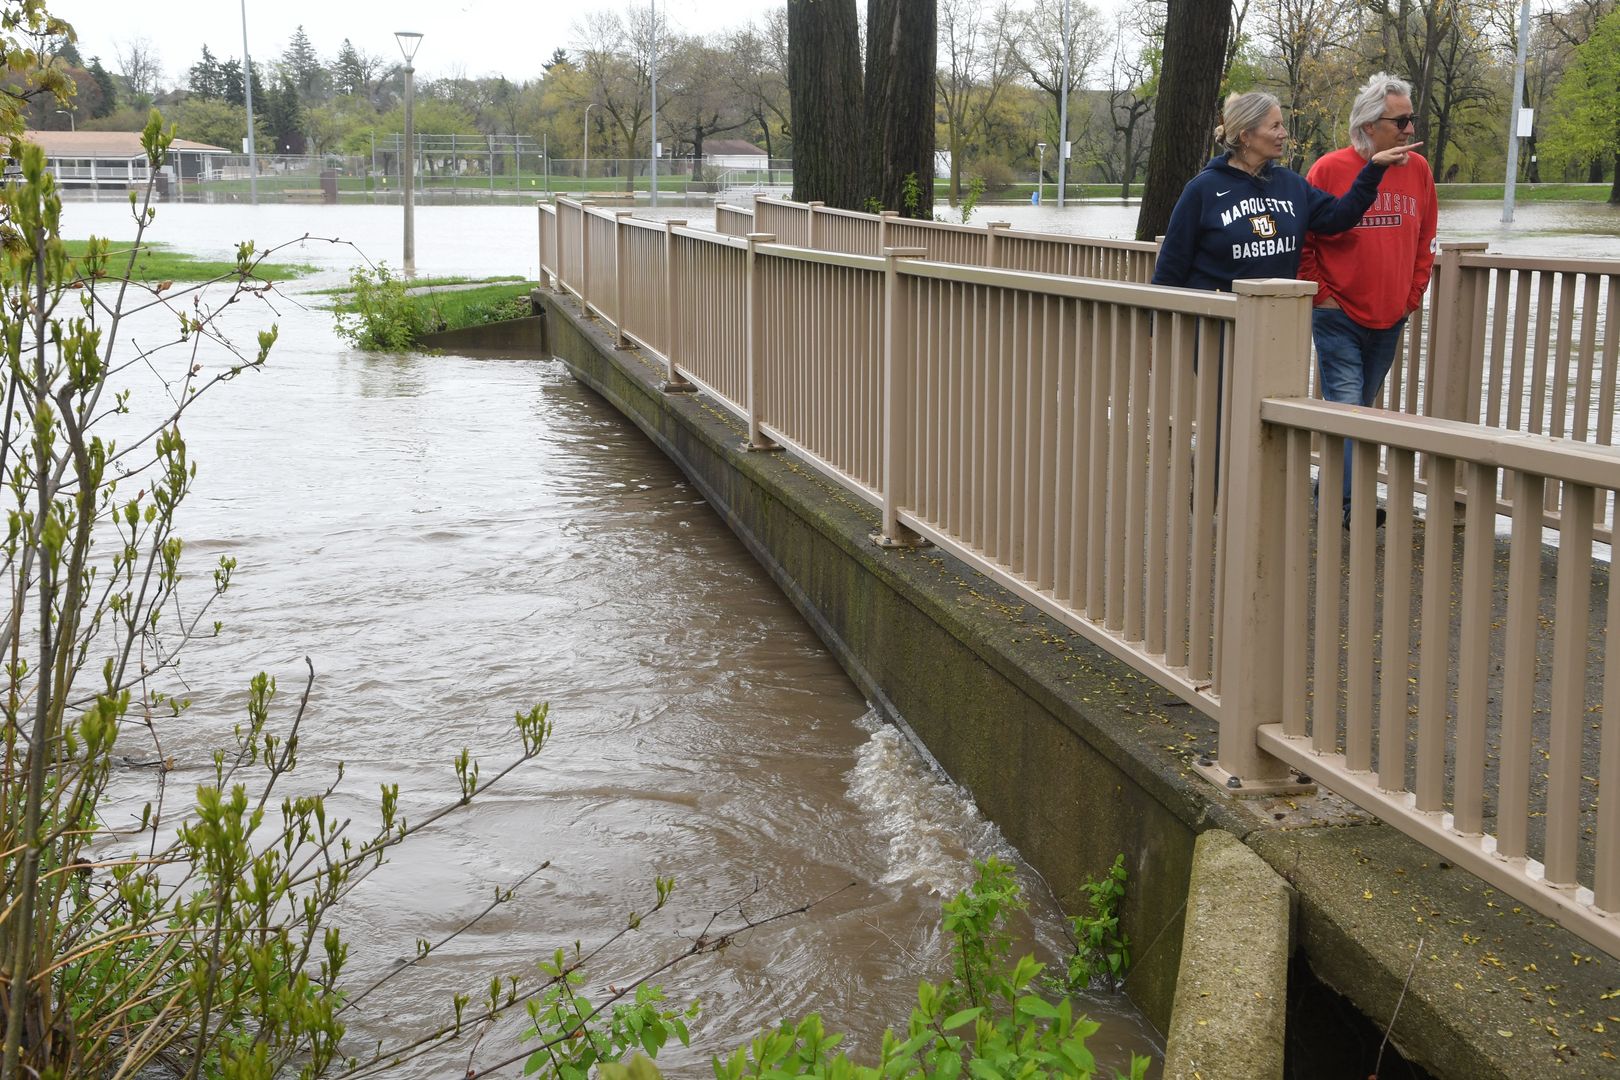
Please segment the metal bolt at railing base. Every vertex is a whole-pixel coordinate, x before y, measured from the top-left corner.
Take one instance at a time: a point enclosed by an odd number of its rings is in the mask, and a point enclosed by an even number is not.
[[[1226,785],[1230,789],[1242,789],[1243,783],[1239,777],[1233,776],[1227,778]]]
[[[1295,774],[1299,783],[1306,784],[1313,783],[1312,777],[1304,771],[1295,770]]]
[[[1208,754],[1201,754],[1198,759],[1198,765],[1202,767],[1211,767],[1214,763],[1214,759]]]

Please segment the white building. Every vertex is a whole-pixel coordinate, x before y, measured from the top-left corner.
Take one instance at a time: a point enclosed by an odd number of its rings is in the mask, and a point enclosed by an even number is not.
[[[147,158],[138,132],[67,131],[31,131],[24,132],[24,140],[40,146],[60,188],[126,188],[145,184],[148,175]],[[166,170],[181,183],[214,177],[228,151],[224,148],[176,138],[171,144]]]
[[[745,140],[735,139],[705,139],[703,164],[710,168],[722,170],[749,169],[763,170],[768,168],[769,160],[765,151]]]

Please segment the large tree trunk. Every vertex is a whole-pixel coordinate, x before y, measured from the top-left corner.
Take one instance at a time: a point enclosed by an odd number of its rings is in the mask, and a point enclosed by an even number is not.
[[[858,29],[855,0],[787,0],[789,46],[788,80],[794,133],[794,200],[821,201],[836,208],[861,209],[864,201],[862,91]]]
[[[937,16],[935,0],[867,0],[867,70],[866,81],[867,149],[873,193],[883,206],[917,218],[932,219],[934,185]],[[908,177],[914,178],[913,197],[908,203],[906,191]]]
[[[1143,200],[1137,227],[1137,238],[1150,240],[1164,233],[1175,203],[1183,187],[1203,166],[1218,112],[1217,98],[1222,80],[1224,59],[1231,28],[1231,7],[1225,0],[1169,0],[1164,44],[1163,65]]]
[[[1616,150],[1615,155],[1615,172],[1610,195],[1608,202],[1612,205],[1620,205],[1620,150]]]

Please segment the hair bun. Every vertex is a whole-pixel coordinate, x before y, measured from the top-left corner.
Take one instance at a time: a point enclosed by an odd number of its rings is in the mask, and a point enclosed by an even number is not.
[[[1225,138],[1224,125],[1217,125],[1215,132],[1215,139],[1219,142],[1224,142]]]

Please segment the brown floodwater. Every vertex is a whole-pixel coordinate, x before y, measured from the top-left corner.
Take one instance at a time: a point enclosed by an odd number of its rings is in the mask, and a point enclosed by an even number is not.
[[[684,949],[716,917],[721,928],[822,900],[808,912],[747,931],[732,947],[663,976],[672,1001],[702,1000],[692,1049],[665,1052],[671,1075],[708,1075],[708,1061],[776,1020],[816,1011],[869,1055],[886,1025],[904,1026],[919,981],[949,972],[949,943],[938,931],[940,901],[971,882],[974,862],[994,855],[1017,863],[1033,909],[1019,933],[1046,960],[1064,951],[1063,921],[1041,882],[961,792],[875,716],[812,631],[685,478],[638,431],[548,357],[522,361],[357,353],[342,345],[312,288],[338,284],[353,252],[311,243],[299,254],[326,268],[265,310],[237,305],[224,327],[241,342],[270,320],[282,328],[271,363],[204,400],[184,428],[200,476],[183,516],[189,566],[202,577],[221,554],[238,559],[237,581],[217,611],[225,629],[189,653],[183,672],[195,705],[185,724],[165,730],[164,750],[179,760],[170,799],[207,777],[211,750],[230,735],[249,675],[262,668],[279,680],[281,722],[291,715],[308,656],[317,672],[303,731],[299,788],[323,785],[344,762],[343,811],[369,821],[379,783],[399,781],[407,818],[454,800],[453,755],[469,746],[489,777],[516,752],[512,713],[549,701],[556,734],[541,756],[464,810],[401,848],[341,909],[357,986],[462,926],[500,889],[549,862],[513,899],[365,1001],[354,1018],[352,1052],[405,1039],[448,1016],[453,992],[481,995],[493,975],[533,977],[536,961],[577,941],[589,949],[650,904],[655,875],[677,879],[673,902],[590,970],[587,993],[634,977]],[[270,242],[309,230],[384,247],[395,237],[397,210],[163,206],[155,237],[185,251],[224,252],[237,237]],[[432,209],[418,219],[422,271],[532,273],[532,210]],[[1131,1051],[1159,1054],[1157,1037],[1123,997],[1097,994],[1082,1005],[1103,1027],[1092,1043],[1104,1064],[1125,1068]],[[500,1061],[520,1051],[521,1018],[406,1068],[422,1078]],[[117,205],[70,205],[68,233],[126,235]],[[150,345],[170,333],[170,317],[136,321],[130,340]],[[144,772],[119,777],[120,795],[144,798]]]

